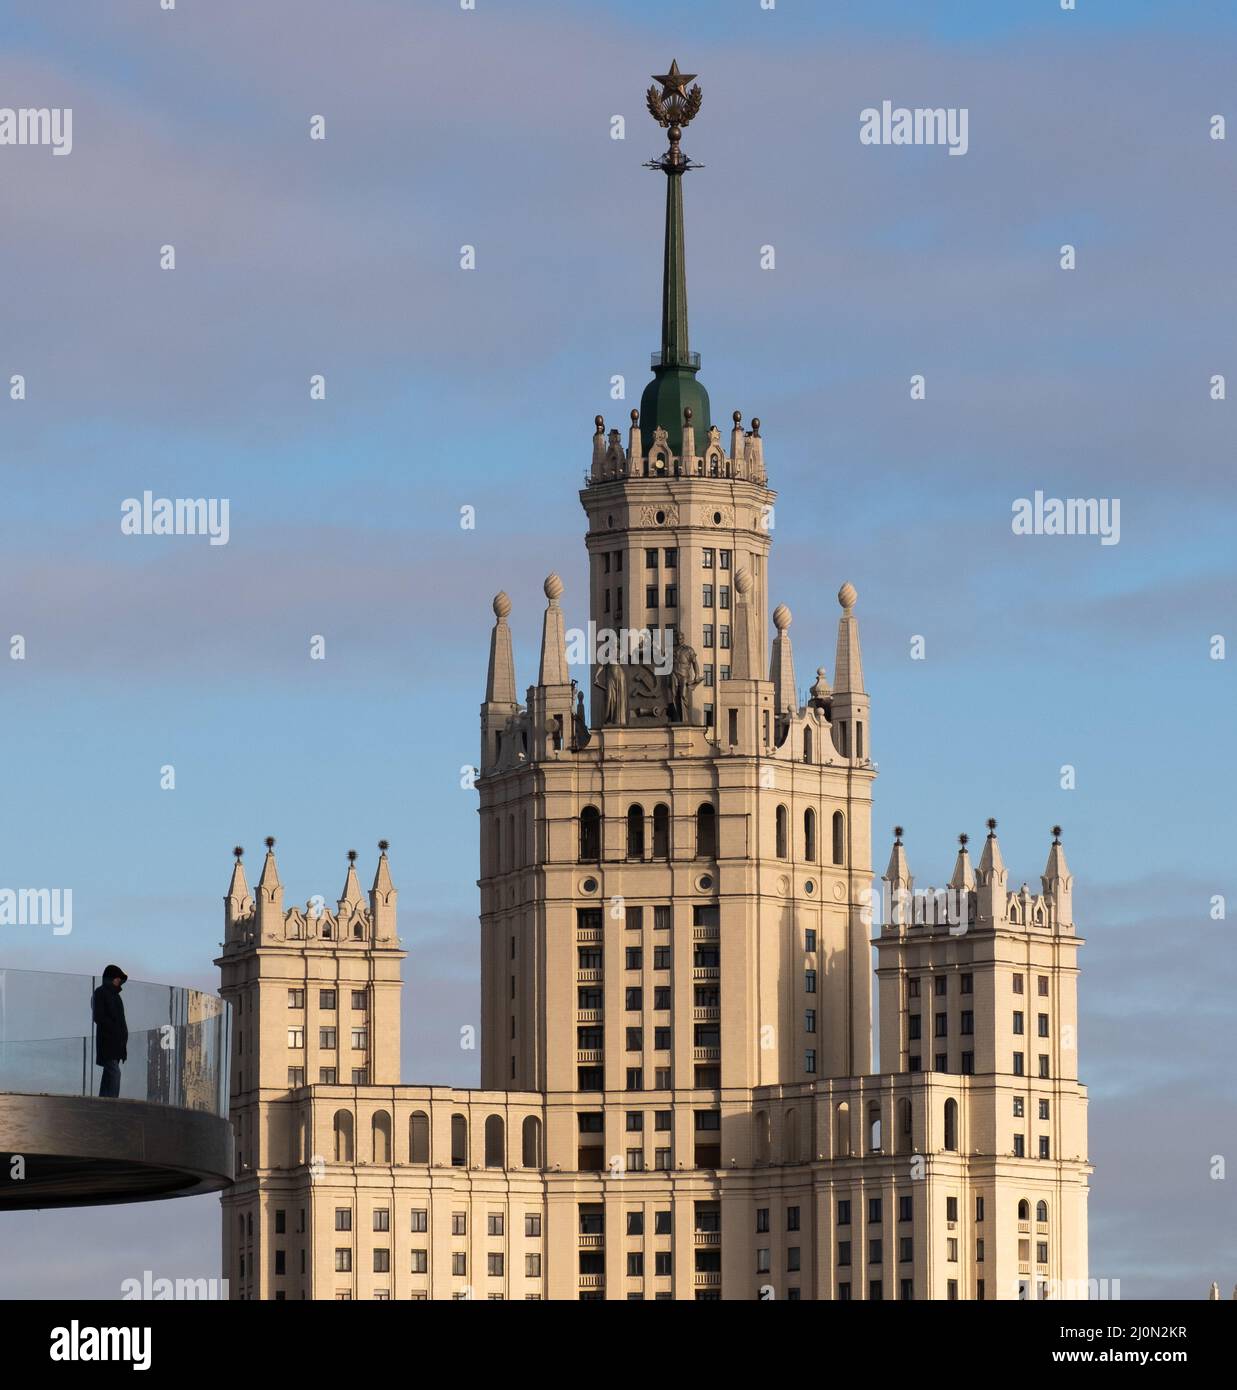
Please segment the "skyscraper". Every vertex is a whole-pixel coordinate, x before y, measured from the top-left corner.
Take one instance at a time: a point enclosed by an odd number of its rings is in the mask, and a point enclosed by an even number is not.
[[[518,699],[506,593],[497,594],[481,726],[481,1091],[398,1084],[399,946],[385,844],[367,907],[351,864],[337,910],[285,911],[271,844],[254,901],[238,857],[228,898],[222,993],[236,1004],[233,1113],[240,1151],[238,1185],[223,1199],[225,1270],[240,1297],[869,1298],[1085,1297],[1087,1161],[1085,1093],[1077,1080],[1076,950],[1069,871],[1055,831],[1040,892],[1010,891],[993,821],[976,869],[964,839],[947,889],[916,894],[899,831],[880,893],[873,894],[871,712],[863,674],[854,586],[843,582],[832,684],[821,666],[806,698],[798,694],[786,604],[774,608],[771,650],[766,629],[772,506],[759,420],[717,428],[688,332],[681,134],[701,109],[701,89],[674,64],[648,91],[649,112],[667,132],[665,232],[660,350],[625,440],[598,415],[585,487],[590,625],[568,634],[558,575],[547,577],[538,680]],[[879,960],[881,1072],[872,1070],[872,923]]]

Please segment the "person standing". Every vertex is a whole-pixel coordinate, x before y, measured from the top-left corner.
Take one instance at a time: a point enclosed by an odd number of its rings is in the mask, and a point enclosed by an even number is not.
[[[92,996],[92,1017],[95,1028],[95,1044],[96,1064],[104,1069],[99,1092],[100,1097],[118,1098],[120,1093],[121,1065],[127,1058],[127,1044],[128,1032],[121,990],[128,977],[117,965],[109,964],[103,972],[103,980]]]

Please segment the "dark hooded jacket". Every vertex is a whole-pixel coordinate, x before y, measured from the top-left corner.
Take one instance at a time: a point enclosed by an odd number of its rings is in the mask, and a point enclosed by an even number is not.
[[[127,978],[119,968],[109,965],[104,972],[104,980],[92,995],[92,1016],[95,1027],[96,1048],[96,1065],[102,1066],[109,1061],[126,1061],[128,1032],[123,1001],[120,993],[111,982],[115,977]]]

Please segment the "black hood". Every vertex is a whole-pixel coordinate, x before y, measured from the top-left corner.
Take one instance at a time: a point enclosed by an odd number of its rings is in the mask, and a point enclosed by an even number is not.
[[[127,981],[128,977],[126,973],[118,966],[114,964],[109,964],[104,969],[102,978],[106,982],[110,983],[114,978],[119,977],[123,983]]]

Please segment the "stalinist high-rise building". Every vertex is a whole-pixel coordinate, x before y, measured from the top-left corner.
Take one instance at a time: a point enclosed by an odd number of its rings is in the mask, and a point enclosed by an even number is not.
[[[716,424],[688,335],[681,135],[700,108],[700,88],[673,63],[647,99],[670,144],[653,167],[664,176],[666,207],[660,352],[625,437],[598,417],[583,502],[589,563],[590,661],[572,678],[559,577],[546,578],[539,672],[520,699],[504,593],[495,598],[480,749],[481,1090],[402,1083],[398,1074],[401,941],[385,844],[367,897],[351,864],[336,908],[285,909],[272,843],[253,895],[238,854],[227,898],[222,993],[234,1005],[233,1110],[239,1181],[223,1200],[225,1273],[240,1298],[979,1299],[1087,1296],[1087,1097],[1077,1078],[1076,950],[1069,868],[1055,830],[1039,890],[1011,887],[992,820],[977,865],[963,840],[946,889],[915,891],[900,831],[875,894],[870,818],[877,736],[863,674],[855,587],[842,583],[836,656],[800,697],[785,604],[770,609],[771,491],[759,419]],[[873,1069],[872,946],[878,961],[880,1070]]]

